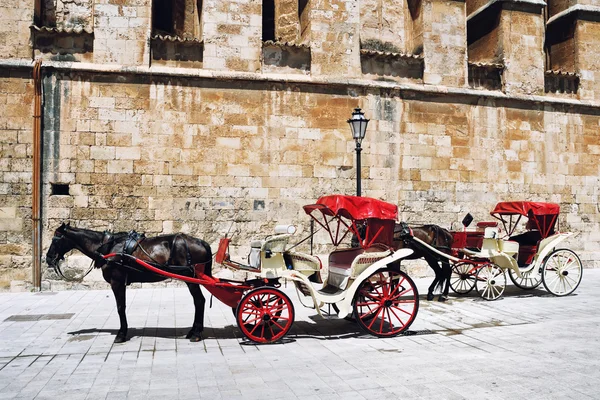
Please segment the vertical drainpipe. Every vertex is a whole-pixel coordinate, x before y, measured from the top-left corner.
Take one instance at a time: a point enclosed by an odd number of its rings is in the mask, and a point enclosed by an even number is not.
[[[34,290],[41,291],[41,192],[41,146],[42,102],[42,83],[41,68],[42,60],[38,59],[35,63],[33,69],[34,90],[35,90],[34,100],[33,153],[32,197],[32,218],[33,240],[33,260],[32,279]]]

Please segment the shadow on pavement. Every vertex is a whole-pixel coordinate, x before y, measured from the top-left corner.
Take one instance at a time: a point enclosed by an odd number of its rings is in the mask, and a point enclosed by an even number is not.
[[[354,338],[375,338],[374,336],[364,333],[356,323],[342,319],[325,319],[323,320],[318,320],[314,323],[306,321],[295,321],[290,331],[286,336],[286,340],[307,339],[328,340],[340,340]],[[157,337],[171,339],[184,339],[189,329],[188,328],[149,327],[141,328],[130,327],[128,331],[128,339],[136,337]],[[236,325],[228,325],[224,327],[205,327],[203,334],[203,339],[239,339],[246,340]],[[101,334],[109,334],[116,337],[118,329],[107,329],[91,328],[68,332],[68,334],[75,336],[69,341],[79,341],[90,340]],[[419,332],[409,330],[400,335],[409,336],[419,334]]]

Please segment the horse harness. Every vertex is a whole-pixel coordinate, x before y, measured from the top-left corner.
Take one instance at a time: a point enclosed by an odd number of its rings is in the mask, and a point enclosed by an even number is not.
[[[406,222],[402,221],[397,225],[397,229],[394,230],[394,239],[398,233],[399,240],[402,240],[406,245],[410,245],[418,247],[422,250],[427,250],[424,246],[419,243],[415,241],[411,240],[413,236],[413,230]],[[434,233],[434,236],[432,240],[431,246],[435,248],[444,252],[450,250],[450,246],[440,245],[439,243],[440,227],[436,225],[430,225]]]
[[[176,234],[172,241],[169,251],[169,257],[167,262],[163,264],[154,259],[141,244],[146,238],[145,234],[141,234],[133,230],[129,232],[121,253],[120,252],[121,259],[126,258],[133,257],[133,253],[139,248],[151,262],[152,264],[161,269],[180,269],[188,270],[195,274],[195,265],[192,265],[192,260],[191,255],[187,241],[181,234]],[[186,258],[186,265],[180,266],[172,266],[174,250],[178,240],[183,242],[185,248]],[[114,262],[117,264],[140,273],[140,269],[135,264],[131,265],[125,262]]]

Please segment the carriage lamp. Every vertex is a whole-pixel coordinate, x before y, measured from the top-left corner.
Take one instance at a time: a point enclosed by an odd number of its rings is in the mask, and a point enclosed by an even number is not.
[[[356,149],[357,187],[357,196],[361,197],[361,150],[362,152],[361,143],[365,136],[367,127],[369,120],[364,117],[364,113],[357,106],[354,110],[350,119],[347,120],[351,130],[353,139],[355,140],[356,146],[355,151]]]

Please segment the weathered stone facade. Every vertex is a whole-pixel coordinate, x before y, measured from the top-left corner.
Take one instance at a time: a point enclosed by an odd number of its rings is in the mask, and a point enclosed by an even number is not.
[[[275,0],[271,11],[259,0],[152,1],[148,0],[40,1],[38,10],[29,2],[13,0],[0,4],[0,147],[0,287],[31,279],[32,230],[31,211],[33,82],[31,76],[31,56],[43,59],[43,251],[47,249],[53,230],[63,221],[91,229],[134,230],[155,234],[183,231],[205,239],[215,247],[219,237],[231,230],[238,255],[244,255],[249,238],[270,233],[276,223],[298,223],[301,237],[308,231],[308,220],[300,207],[327,193],[355,194],[355,152],[346,121],[354,107],[360,106],[371,120],[362,154],[363,194],[399,204],[404,221],[449,225],[470,211],[477,220],[489,220],[489,211],[498,200],[534,200],[561,203],[560,228],[580,233],[566,244],[580,255],[586,267],[600,267],[600,55],[600,5],[550,0],[547,14],[541,2],[418,0],[397,1],[315,0],[305,1]],[[78,16],[81,29],[58,21],[73,21],[56,9],[54,25],[44,26],[49,3],[91,10],[89,20]],[[177,19],[166,18],[158,24],[152,14],[159,4],[172,4]],[[577,91],[547,91],[547,80],[576,82]],[[499,84],[495,91],[472,84],[472,70]],[[574,26],[572,36],[562,34],[544,50],[544,35]],[[274,16],[274,37],[261,37],[267,11]],[[83,35],[92,45],[68,47]],[[319,252],[325,239],[316,237]],[[484,20],[487,29],[476,30]]]

